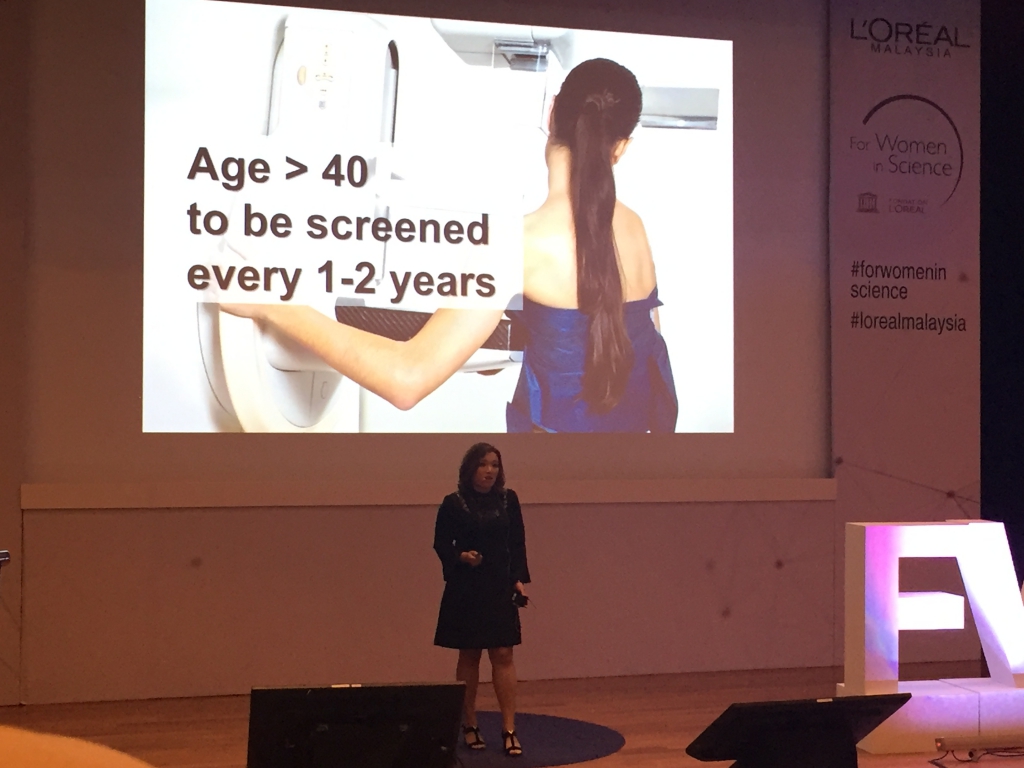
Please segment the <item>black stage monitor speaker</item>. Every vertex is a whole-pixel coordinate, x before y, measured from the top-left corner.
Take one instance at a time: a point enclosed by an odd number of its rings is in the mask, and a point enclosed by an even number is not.
[[[454,762],[464,691],[463,683],[399,685],[352,685],[315,688],[253,689],[251,693],[247,767],[252,768],[448,768]]]
[[[744,703],[733,703],[686,748],[690,756],[703,761],[735,760],[733,768],[857,768],[856,744],[907,702],[912,694],[899,693],[865,696],[854,696],[823,699]]]

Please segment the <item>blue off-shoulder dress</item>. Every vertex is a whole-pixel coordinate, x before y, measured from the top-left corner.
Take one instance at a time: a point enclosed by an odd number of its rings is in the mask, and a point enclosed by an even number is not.
[[[508,432],[674,432],[678,410],[676,392],[665,341],[654,325],[650,312],[662,304],[655,288],[646,299],[624,303],[623,310],[625,327],[634,351],[634,364],[623,396],[615,407],[603,414],[593,412],[581,397],[588,333],[588,317],[577,309],[554,308],[523,298],[523,310],[509,313],[520,331],[527,333],[521,373],[513,397],[506,410]]]

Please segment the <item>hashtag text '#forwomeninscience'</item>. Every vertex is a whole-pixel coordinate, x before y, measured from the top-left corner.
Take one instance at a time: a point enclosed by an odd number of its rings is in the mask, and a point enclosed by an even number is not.
[[[919,331],[935,333],[939,335],[966,331],[966,320],[958,315],[948,316],[934,316],[929,314],[917,315],[908,315],[900,313],[885,315],[877,315],[866,313],[862,311],[856,311],[851,314],[850,328],[855,329],[874,330]]]
[[[941,281],[946,280],[946,268],[936,265],[928,267],[895,265],[871,264],[862,259],[851,263],[851,277],[880,278],[903,280]]]

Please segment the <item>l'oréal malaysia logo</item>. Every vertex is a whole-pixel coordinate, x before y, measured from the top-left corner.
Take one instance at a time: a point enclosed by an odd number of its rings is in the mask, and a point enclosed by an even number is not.
[[[921,56],[939,58],[951,58],[953,49],[962,48],[970,48],[969,44],[961,41],[961,32],[958,27],[924,21],[913,23],[906,21],[895,21],[882,17],[869,19],[850,18],[850,36],[852,40],[869,42],[872,52],[884,54],[910,56]]]

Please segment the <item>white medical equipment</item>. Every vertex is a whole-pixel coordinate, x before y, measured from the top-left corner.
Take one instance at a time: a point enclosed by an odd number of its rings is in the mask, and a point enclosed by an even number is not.
[[[275,58],[266,134],[277,139],[314,143],[334,142],[339,146],[376,147],[370,180],[376,197],[375,216],[387,216],[387,188],[392,176],[390,165],[397,111],[399,60],[398,45],[383,24],[366,15],[350,13],[312,14],[293,12],[283,22]],[[251,320],[222,314],[215,303],[198,305],[200,341],[208,379],[219,404],[236,417],[244,431],[282,432],[358,431],[360,388],[300,346],[261,332]],[[386,243],[381,243],[372,258],[378,277],[385,274]],[[228,238],[225,245],[245,256],[239,243]]]
[[[464,62],[473,66],[506,67],[512,70],[530,72],[548,72],[552,55],[559,65],[547,81],[540,114],[542,123],[546,120],[550,100],[557,91],[562,77],[575,66],[590,57],[577,45],[575,31],[556,28],[507,24],[483,24],[474,22],[434,19],[432,23],[437,32]],[[684,87],[646,82],[642,73],[637,73],[643,96],[643,108],[639,124],[645,128],[661,128],[713,130],[717,128],[719,92],[717,88]]]

